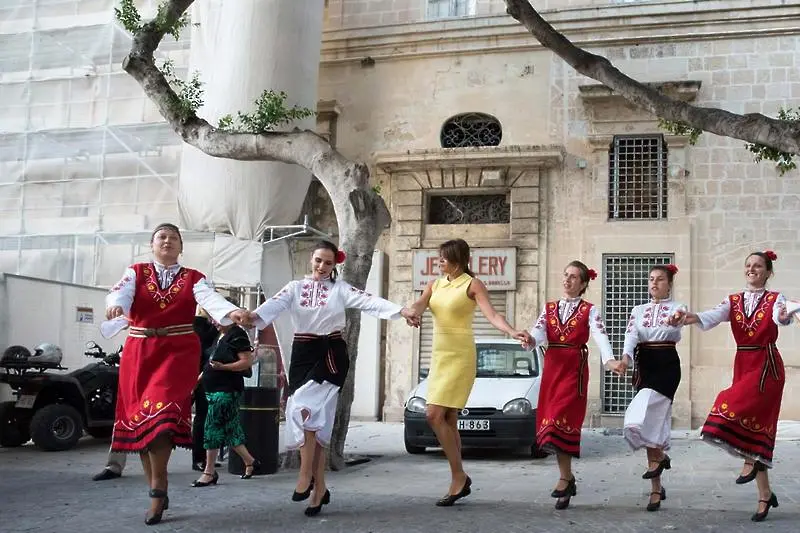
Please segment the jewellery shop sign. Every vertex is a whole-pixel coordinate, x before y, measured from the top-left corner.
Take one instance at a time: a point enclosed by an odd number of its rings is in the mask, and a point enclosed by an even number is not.
[[[511,291],[516,290],[516,248],[479,248],[471,250],[470,268],[474,273],[486,286],[489,291]],[[413,256],[413,290],[424,290],[428,283],[441,276],[439,268],[439,252],[436,248],[432,250],[415,250]]]

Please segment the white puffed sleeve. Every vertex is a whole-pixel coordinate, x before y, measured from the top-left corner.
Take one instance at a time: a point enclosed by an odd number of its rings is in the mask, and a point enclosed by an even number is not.
[[[400,318],[403,307],[399,305],[379,297],[374,296],[347,283],[342,281],[336,281],[337,285],[341,284],[339,290],[342,291],[345,307],[357,309],[379,319],[392,320]]]
[[[228,314],[240,308],[229,302],[210,285],[205,277],[196,282],[193,288],[193,293],[196,303],[221,325],[225,326],[233,324],[233,321],[227,317]]]
[[[639,340],[639,335],[637,325],[637,311],[641,308],[635,307],[631,312],[626,331],[624,341],[623,354],[633,359],[635,350],[640,341]]]
[[[605,326],[598,310],[596,306],[592,306],[589,315],[589,325],[592,338],[600,350],[601,354],[601,362],[604,364],[614,359],[613,350],[606,332]]]
[[[136,284],[136,272],[128,266],[119,282],[112,287],[109,293],[106,297],[106,308],[117,306],[122,307],[125,315],[129,314],[134,299]]]
[[[711,329],[723,322],[729,321],[730,317],[730,300],[727,298],[712,309],[704,312],[696,313],[699,321],[698,325],[702,331],[706,331]]]
[[[295,288],[299,282],[295,280],[290,282],[274,295],[263,303],[254,311],[258,317],[255,321],[256,328],[260,330],[265,328],[271,324],[281,313],[290,308],[294,300]]]
[[[530,333],[535,342],[535,346],[545,347],[547,344],[546,315],[546,306],[545,306],[536,321],[530,329]]]
[[[783,294],[779,293],[773,306],[772,318],[775,324],[779,326],[786,326],[792,324],[792,316],[787,316],[787,320],[785,322],[781,322],[779,318],[779,313],[786,310],[786,299]]]

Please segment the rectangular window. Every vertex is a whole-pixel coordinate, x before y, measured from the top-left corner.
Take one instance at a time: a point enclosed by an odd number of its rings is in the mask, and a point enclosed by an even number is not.
[[[649,269],[654,265],[673,263],[674,254],[637,254],[623,255],[609,254],[603,256],[603,317],[614,354],[621,357],[626,329],[631,310],[636,306],[649,301],[648,284]],[[635,394],[631,384],[631,370],[626,377],[620,377],[606,370],[602,385],[602,395],[603,413],[623,413]]]
[[[510,222],[510,205],[508,195],[504,194],[471,194],[449,195],[430,195],[428,199],[427,224],[506,224]]]
[[[471,16],[475,16],[475,0],[427,0],[427,19],[432,20],[444,18]]]
[[[615,136],[609,150],[609,204],[608,215],[609,219],[639,220],[646,219],[662,219],[667,217],[667,180],[666,176],[667,150],[662,134],[654,136]]]

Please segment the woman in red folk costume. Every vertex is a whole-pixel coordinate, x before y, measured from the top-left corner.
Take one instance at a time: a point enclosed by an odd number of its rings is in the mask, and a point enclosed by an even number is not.
[[[729,296],[714,309],[696,314],[677,312],[673,318],[674,323],[697,324],[704,332],[728,320],[737,345],[732,385],[718,394],[701,433],[703,440],[721,448],[744,460],[743,470],[735,482],[740,485],[756,479],[758,490],[758,510],[751,517],[753,521],[764,521],[771,507],[778,507],[778,501],[769,484],[767,468],[771,468],[776,431],[785,379],[783,360],[775,344],[778,336],[778,327],[791,324],[791,316],[787,314],[785,297],[778,292],[767,290],[766,283],[773,274],[773,263],[778,257],[772,250],[750,253],[745,262],[746,287],[744,291]]]
[[[330,503],[330,494],[325,481],[326,460],[325,450],[330,444],[339,392],[347,376],[350,362],[342,332],[345,326],[346,309],[356,309],[381,319],[397,319],[403,316],[410,325],[418,325],[418,318],[414,311],[378,297],[372,296],[337,278],[336,265],[345,261],[345,254],[329,241],[319,241],[311,254],[311,275],[302,280],[291,281],[275,295],[259,306],[250,316],[257,328],[264,329],[285,311],[289,312],[295,332],[289,369],[289,396],[286,406],[286,448],[300,450],[301,461],[297,484],[292,496],[292,501],[303,501],[310,498],[312,504],[305,509],[306,516],[315,516],[321,512],[322,506]]]
[[[116,416],[111,448],[113,452],[139,453],[150,489],[151,507],[144,522],[149,525],[157,524],[170,503],[167,494],[167,467],[172,449],[176,446],[191,448],[191,394],[196,384],[200,353],[199,340],[192,327],[195,311],[198,304],[222,324],[246,321],[249,317],[247,311],[239,309],[214,291],[200,272],[182,266],[177,262],[184,246],[177,226],[162,223],[153,232],[150,243],[155,261],[131,265],[106,298],[106,319],[127,320],[130,326],[120,366]]]
[[[600,349],[602,362],[608,369],[623,375],[627,367],[624,362],[615,360],[599,311],[594,305],[582,299],[590,280],[596,279],[596,272],[579,261],[571,261],[565,269],[563,275],[564,296],[557,302],[548,302],[531,331],[535,345],[547,345],[537,411],[537,446],[545,452],[557,454],[560,479],[550,496],[557,498],[556,509],[566,509],[569,505],[571,497],[576,495],[576,482],[571,468],[572,458],[580,456],[581,430],[587,407],[587,392],[589,373],[587,344],[590,335]]]

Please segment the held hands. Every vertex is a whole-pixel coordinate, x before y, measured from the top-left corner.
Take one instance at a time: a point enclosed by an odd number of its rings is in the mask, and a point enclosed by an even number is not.
[[[238,325],[245,327],[251,327],[253,323],[255,317],[255,313],[252,313],[244,309],[238,309],[231,312],[227,315],[232,321]]]
[[[111,306],[106,309],[106,319],[109,320],[122,316],[124,316],[124,309],[120,306]]]
[[[677,310],[667,321],[668,325],[674,327],[678,326],[683,325],[687,315],[686,311],[682,310]]]
[[[211,360],[209,363],[210,367],[215,370],[224,370],[224,364],[218,361]]]
[[[411,327],[415,327],[416,328],[420,327],[421,322],[421,318],[416,312],[413,308],[408,308],[404,307],[401,311],[401,316],[406,319],[406,323]]]
[[[628,367],[628,358],[626,357],[621,360],[611,360],[606,363],[606,368],[612,372],[619,376],[624,376],[627,371]]]
[[[533,339],[531,335],[528,331],[524,330],[514,330],[511,335],[513,339],[520,341],[520,342],[524,348],[527,345],[533,345],[534,343]]]

